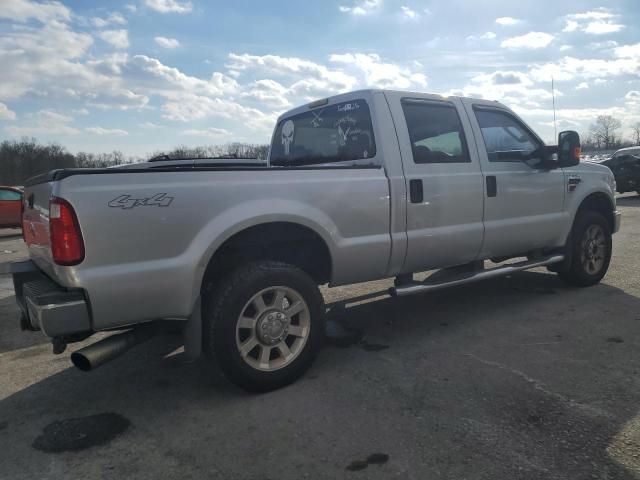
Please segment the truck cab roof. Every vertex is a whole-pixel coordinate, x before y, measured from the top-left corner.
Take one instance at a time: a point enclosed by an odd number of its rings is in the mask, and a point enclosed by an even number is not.
[[[409,98],[414,97],[436,100],[446,100],[454,98],[471,98],[478,104],[490,106],[498,106],[510,110],[506,105],[494,100],[488,100],[472,97],[467,97],[435,93],[386,89],[360,89],[316,100],[304,105],[299,106],[284,113],[278,117],[278,122],[285,118],[317,108],[324,106],[360,98],[368,99],[377,94],[391,93],[404,95]]]

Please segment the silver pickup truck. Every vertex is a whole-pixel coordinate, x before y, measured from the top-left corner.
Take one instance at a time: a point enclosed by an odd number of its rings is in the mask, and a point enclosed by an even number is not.
[[[320,100],[285,113],[277,121],[267,162],[162,159],[124,168],[59,170],[29,180],[24,193],[23,230],[31,260],[12,267],[23,329],[40,330],[53,340],[55,354],[63,351],[68,343],[85,339],[96,332],[123,330],[71,354],[73,364],[86,371],[96,367],[152,335],[162,321],[182,322],[187,354],[215,360],[229,379],[244,388],[261,392],[293,382],[310,366],[324,339],[324,302],[317,285],[335,286],[395,276],[391,295],[408,295],[545,266],[573,285],[587,286],[599,282],[608,269],[612,249],[611,234],[619,229],[620,217],[614,199],[615,183],[609,168],[579,161],[580,145],[577,132],[560,132],[557,146],[548,146],[515,114],[500,102],[399,91],[363,90]],[[414,281],[413,272],[438,271],[422,282]]]

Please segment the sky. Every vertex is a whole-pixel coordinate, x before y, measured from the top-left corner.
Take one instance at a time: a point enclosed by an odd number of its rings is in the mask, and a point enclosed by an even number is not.
[[[66,146],[71,151],[105,152],[116,150],[139,157],[180,145],[195,146],[232,142],[267,143],[278,115],[295,106],[341,92],[370,87],[471,96],[501,101],[517,111],[548,143],[554,143],[551,77],[554,76],[558,130],[571,129],[586,132],[598,115],[613,115],[623,122],[623,133],[631,137],[631,125],[640,121],[640,0],[537,0],[503,1],[491,0],[325,0],[319,1],[249,0],[219,1],[192,0],[56,1],[0,0],[0,140],[29,137]]]

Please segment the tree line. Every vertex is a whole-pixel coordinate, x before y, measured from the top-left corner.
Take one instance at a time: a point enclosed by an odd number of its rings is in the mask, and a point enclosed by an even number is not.
[[[624,139],[619,132],[622,127],[622,122],[618,119],[610,115],[602,115],[597,117],[596,121],[591,125],[589,131],[581,136],[582,149],[587,151],[602,150],[613,150],[629,146],[633,146],[640,145],[640,122],[636,122],[631,128],[632,136],[628,139]]]
[[[171,158],[202,158],[219,157],[256,158],[265,159],[268,153],[269,145],[254,145],[236,142],[223,145],[216,145],[193,147],[179,146],[169,151],[157,151],[146,157],[128,157],[119,151],[98,154],[85,152],[71,153],[64,147],[58,144],[41,144],[34,138],[23,138],[19,140],[5,140],[0,143],[0,185],[23,185],[26,179],[51,170],[65,168],[101,168],[136,162],[144,161],[157,156],[167,156]]]

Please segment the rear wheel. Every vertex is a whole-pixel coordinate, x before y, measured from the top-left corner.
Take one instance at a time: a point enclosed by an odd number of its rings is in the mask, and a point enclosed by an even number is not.
[[[267,391],[282,387],[296,380],[308,369],[320,348],[324,332],[324,302],[316,284],[305,272],[294,266],[278,262],[264,261],[249,264],[239,268],[218,284],[207,300],[204,315],[204,333],[203,338],[205,351],[216,360],[227,378],[244,389],[252,391]]]
[[[574,224],[569,242],[571,250],[571,263],[558,273],[567,283],[578,286],[589,286],[598,283],[605,275],[609,266],[612,250],[611,232],[609,224],[602,214],[592,211],[579,212]]]

